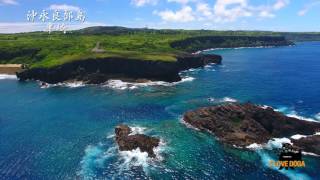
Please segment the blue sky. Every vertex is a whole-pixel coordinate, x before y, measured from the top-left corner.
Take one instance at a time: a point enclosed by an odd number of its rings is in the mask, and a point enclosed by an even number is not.
[[[74,22],[70,26],[71,29],[75,29],[89,26],[102,25],[113,25],[131,27],[165,28],[186,29],[204,29],[227,30],[260,30],[283,31],[320,31],[320,0],[79,0],[77,1],[71,0],[0,0],[0,33],[43,30],[45,24],[40,22],[32,23],[28,22],[26,17],[29,10],[34,10],[38,12],[45,10],[53,12],[53,9],[64,10],[75,10],[82,9],[86,14],[86,23],[81,23]]]

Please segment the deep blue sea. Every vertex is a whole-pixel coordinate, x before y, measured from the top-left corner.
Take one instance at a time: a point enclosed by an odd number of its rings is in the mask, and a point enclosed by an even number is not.
[[[59,86],[41,89],[37,82],[19,82],[13,79],[0,78],[0,179],[189,179],[303,179],[320,179],[320,158],[303,156],[307,167],[293,170],[279,170],[268,167],[268,160],[277,158],[275,151],[264,150],[254,151],[246,151],[225,146],[208,134],[199,132],[187,127],[180,120],[183,112],[200,107],[233,101],[250,102],[271,106],[289,115],[306,119],[320,120],[320,42],[309,42],[290,47],[229,49],[206,52],[223,55],[223,64],[183,72],[184,82],[174,84],[154,83],[150,85],[143,84],[139,86],[112,80],[108,85],[72,87]],[[146,154],[138,151],[126,152],[118,152],[113,135],[115,126],[121,123],[129,124],[137,132],[141,132],[162,138],[162,145],[157,150],[157,160],[147,159]]]

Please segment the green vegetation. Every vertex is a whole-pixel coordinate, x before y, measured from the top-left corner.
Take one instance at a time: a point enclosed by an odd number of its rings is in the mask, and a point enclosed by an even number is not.
[[[262,36],[279,36],[279,33],[258,31],[216,31],[198,30],[194,31],[188,30],[163,30],[141,29],[132,29],[120,27],[93,27],[71,32],[67,34],[62,34],[57,32],[49,35],[48,33],[42,32],[0,35],[0,63],[20,63],[29,65],[29,67],[50,67],[77,60],[94,59],[105,59],[114,57],[130,59],[170,61],[175,61],[178,54],[193,50],[214,47],[223,47],[227,46],[234,47],[245,42],[248,44],[253,43],[247,36],[253,37]],[[194,37],[204,37],[206,36],[218,36],[225,37],[238,36],[238,38],[226,40],[227,43],[216,43],[216,41],[211,41],[204,45],[203,41],[197,41],[185,46],[173,46]],[[104,50],[103,54],[91,52],[97,42],[100,42],[100,49]],[[253,45],[260,45],[255,42]]]

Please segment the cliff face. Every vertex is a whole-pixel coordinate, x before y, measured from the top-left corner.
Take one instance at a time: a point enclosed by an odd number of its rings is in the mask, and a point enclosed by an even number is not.
[[[181,71],[190,68],[195,68],[202,67],[209,63],[221,63],[221,56],[215,55],[186,55],[178,57],[176,62],[152,61],[147,61],[115,58],[101,59],[91,59],[72,62],[51,68],[34,68],[17,73],[17,77],[21,80],[27,80],[29,79],[38,80],[49,83],[57,83],[72,80],[83,81],[90,84],[98,84],[103,83],[110,79],[125,79],[129,80],[146,79],[151,80],[173,82],[181,80],[179,73]]]
[[[200,37],[195,37],[187,38],[183,40],[173,42],[170,44],[173,48],[189,52],[194,52],[199,50],[203,50],[211,48],[223,48],[244,47],[248,47],[271,46],[282,46],[293,45],[294,43],[281,36],[198,36]]]

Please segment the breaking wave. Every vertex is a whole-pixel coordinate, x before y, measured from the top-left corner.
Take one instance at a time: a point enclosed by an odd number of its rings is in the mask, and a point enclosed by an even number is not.
[[[209,103],[210,102],[221,103],[234,103],[239,101],[235,99],[230,97],[226,97],[217,99],[212,97],[208,98]]]
[[[192,54],[199,54],[205,52],[220,50],[232,50],[247,49],[253,49],[268,48],[272,48],[276,46],[259,46],[255,47],[244,47],[228,48],[212,48],[200,51],[198,51]]]
[[[309,117],[305,117],[298,114],[298,112],[297,112],[292,108],[285,107],[282,107],[278,108],[274,109],[274,110],[282,113],[289,117],[290,117],[302,120],[316,122],[320,122],[317,119],[317,115],[314,116],[314,118]]]
[[[76,88],[87,86],[81,81],[76,81],[74,82],[67,82],[54,84],[50,84],[42,82],[39,82],[40,88],[44,89],[48,88],[57,87],[61,87]]]
[[[108,169],[108,171],[112,170],[113,174],[108,174],[108,176],[113,176],[109,178],[121,177],[132,169],[137,167],[142,168],[143,172],[147,175],[150,168],[156,168],[163,159],[163,153],[167,150],[166,144],[161,138],[159,146],[153,149],[156,156],[156,158],[149,158],[147,152],[141,152],[139,148],[129,151],[119,151],[118,146],[113,142],[111,146],[101,142],[96,145],[90,145],[86,147],[84,155],[80,163],[80,168],[77,174],[80,177],[86,179],[99,179],[99,177],[105,178],[102,172]],[[146,128],[138,126],[130,127],[132,130],[132,134],[143,134],[147,132]],[[114,138],[110,133],[107,137],[107,139]]]
[[[102,86],[106,87],[119,90],[127,90],[127,89],[131,90],[136,89],[140,87],[157,86],[173,86],[180,83],[193,81],[195,79],[194,77],[186,76],[184,77],[183,77],[181,81],[172,83],[161,81],[150,81],[141,83],[131,82],[125,82],[121,80],[110,80],[104,85]]]
[[[16,75],[0,74],[0,80],[8,79],[12,79],[16,80],[17,79]]]

